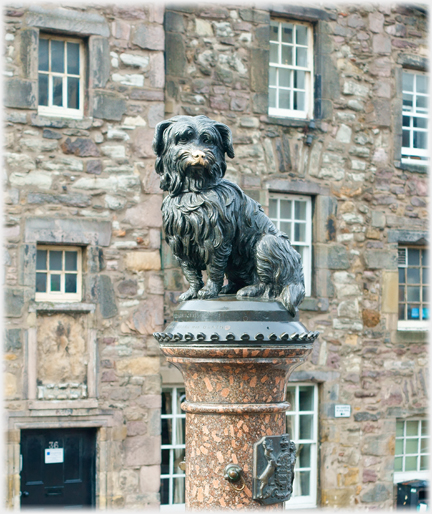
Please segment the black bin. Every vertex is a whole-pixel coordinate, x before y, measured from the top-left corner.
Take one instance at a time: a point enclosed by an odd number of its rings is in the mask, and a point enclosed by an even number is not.
[[[428,491],[428,480],[411,480],[403,482],[397,484],[397,508],[408,508],[422,510],[429,510]]]

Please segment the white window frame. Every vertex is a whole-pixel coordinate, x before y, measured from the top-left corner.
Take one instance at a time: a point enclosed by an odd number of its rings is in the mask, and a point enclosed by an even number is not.
[[[398,483],[410,480],[418,479],[419,480],[428,480],[429,478],[430,470],[419,470],[420,466],[420,455],[428,455],[430,459],[430,451],[426,453],[421,453],[421,439],[428,439],[430,444],[429,434],[422,436],[421,433],[421,421],[428,421],[427,418],[416,418],[412,419],[397,419],[396,422],[404,422],[404,431],[402,437],[396,436],[396,441],[402,439],[403,439],[403,454],[397,454],[395,449],[395,458],[399,456],[418,456],[417,465],[418,471],[404,471],[394,472],[394,476],[393,479],[394,483]],[[410,438],[414,439],[418,438],[419,440],[417,453],[410,454],[406,454],[405,450],[406,444],[406,439]],[[406,422],[418,421],[418,431],[416,436],[406,436]],[[403,464],[405,461],[403,458]]]
[[[277,218],[270,218],[270,219],[280,231],[280,221],[292,221],[291,234],[287,234],[290,240],[292,246],[300,246],[304,247],[305,257],[302,261],[304,275],[306,296],[311,296],[311,283],[312,261],[312,197],[292,194],[285,194],[269,193],[269,200],[277,200]],[[280,200],[302,201],[306,201],[306,233],[305,242],[296,242],[294,239],[294,218],[291,220],[285,220],[280,218]],[[292,209],[294,210],[294,204],[293,202]],[[302,221],[298,220],[295,221],[302,223]],[[291,214],[294,215],[294,211]]]
[[[56,251],[63,251],[62,262],[63,269],[61,271],[57,270],[53,273],[61,275],[61,291],[57,292],[35,292],[35,301],[40,302],[55,302],[59,303],[80,302],[82,299],[82,247],[70,246],[44,245],[37,245],[37,250]],[[64,269],[65,251],[77,251],[77,269],[76,273],[77,277],[77,293],[64,293],[65,281],[64,275],[68,272]],[[42,272],[47,274],[47,290],[49,286],[51,272],[49,269],[49,263],[47,263],[47,270],[36,270],[36,273]],[[47,257],[47,261],[49,262],[49,257]]]
[[[397,329],[401,331],[425,331],[429,330],[430,326],[430,320],[404,320],[398,319]],[[412,248],[422,250],[429,250],[425,247],[416,246],[402,245],[398,249],[398,278],[399,276],[399,269],[404,269],[409,268],[408,261],[407,249]],[[420,286],[420,296],[422,299],[422,290],[423,282]],[[423,266],[420,266],[421,274],[420,272],[421,282],[422,280],[422,272]],[[423,302],[420,300],[420,313],[423,305]],[[399,312],[399,306],[401,303],[398,297],[398,314]],[[401,285],[399,282],[398,289]],[[405,305],[408,301],[406,298]],[[430,309],[429,303],[427,304]],[[430,266],[427,267],[430,269]]]
[[[38,74],[48,75],[48,106],[38,105],[38,115],[72,118],[75,119],[82,119],[84,115],[84,100],[85,78],[85,59],[84,42],[80,39],[64,37],[59,37],[46,34],[40,34],[39,39],[57,40],[65,43],[65,68],[64,73],[51,72],[51,45],[49,42],[49,71],[45,72],[38,69]],[[62,93],[63,103],[67,97],[67,76],[79,77],[79,109],[74,109],[53,105],[53,96],[52,85],[53,83],[52,76],[63,77],[63,89]],[[67,73],[66,46],[68,42],[79,44],[80,72],[79,76]]]
[[[169,504],[160,504],[160,511],[185,511],[185,503],[171,503],[173,496],[173,482],[174,478],[181,477],[185,478],[185,474],[184,472],[180,474],[174,472],[174,449],[185,449],[185,441],[182,443],[178,443],[176,439],[177,437],[177,432],[175,429],[176,424],[175,421],[180,418],[186,419],[186,414],[181,411],[178,412],[176,399],[179,389],[185,390],[184,384],[172,385],[162,385],[162,390],[171,390],[172,405],[171,406],[172,414],[161,414],[161,419],[172,419],[172,435],[173,439],[172,444],[161,444],[161,450],[170,450],[170,455],[169,474],[160,474],[160,479],[169,479]]]
[[[414,131],[413,122],[414,118],[422,118],[428,120],[429,116],[429,109],[417,111],[416,100],[417,96],[422,96],[428,99],[429,95],[428,94],[420,93],[416,91],[417,76],[427,76],[427,74],[418,71],[414,72],[410,70],[404,69],[401,73],[413,75],[413,91],[405,91],[402,87],[402,95],[409,94],[413,96],[413,107],[410,109],[402,104],[402,117],[410,117],[410,123],[409,129],[410,139],[410,147],[401,147],[401,162],[403,163],[427,166],[429,163],[429,153],[428,149],[419,149],[413,148],[413,141]],[[416,128],[414,130],[428,134],[428,128]],[[402,126],[402,131],[407,130],[407,127]],[[424,159],[416,159],[412,157],[421,157]]]
[[[303,67],[292,65],[286,65],[273,63],[269,62],[269,68],[284,69],[295,71],[306,71],[305,84],[305,110],[285,109],[277,107],[269,107],[269,116],[286,117],[298,119],[313,119],[314,93],[314,85],[313,81],[314,71],[313,29],[312,23],[300,22],[295,20],[279,19],[271,19],[271,25],[278,24],[278,49],[279,61],[281,61],[280,57],[283,45],[296,47],[297,46],[305,47],[302,45],[296,45],[295,39],[292,45],[281,42],[281,24],[292,24],[295,26],[302,25],[307,27],[307,33],[308,49],[307,53],[308,67]],[[269,85],[269,94],[271,89],[276,89],[277,104],[279,100],[279,93],[278,95],[279,86],[275,87]],[[293,72],[291,75],[291,88],[285,88],[293,92]]]
[[[313,437],[310,439],[293,438],[291,433],[289,438],[294,441],[297,446],[300,443],[306,443],[311,444],[310,491],[310,495],[306,496],[295,496],[296,484],[294,477],[294,482],[293,493],[290,500],[284,503],[285,510],[313,508],[317,508],[317,480],[318,458],[318,388],[317,384],[303,382],[299,383],[289,383],[287,388],[295,388],[295,409],[292,405],[290,410],[286,412],[287,417],[294,416],[294,426],[295,434],[299,434],[299,413],[306,414],[313,414]],[[299,388],[304,386],[313,387],[314,395],[314,400],[313,411],[299,411]],[[299,459],[296,459],[295,474],[299,472]],[[308,470],[310,468],[303,468]]]

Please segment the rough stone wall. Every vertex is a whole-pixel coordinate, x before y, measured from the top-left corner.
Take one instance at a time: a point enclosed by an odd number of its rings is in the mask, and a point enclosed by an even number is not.
[[[51,15],[59,6],[45,8],[20,4],[5,7],[4,23],[5,51],[5,106],[4,157],[6,170],[4,195],[5,223],[4,284],[6,288],[4,354],[6,407],[12,416],[42,416],[30,408],[29,381],[36,377],[45,400],[66,398],[80,403],[70,404],[70,419],[96,419],[102,415],[111,415],[112,427],[100,429],[99,449],[111,438],[106,461],[101,457],[98,484],[107,483],[106,489],[99,485],[98,504],[102,507],[128,508],[158,505],[160,449],[160,383],[158,348],[150,333],[163,328],[163,284],[160,257],[162,195],[154,171],[154,156],[151,145],[155,125],[164,118],[164,7],[142,3],[130,7],[65,5],[60,17]],[[107,242],[85,247],[85,276],[95,276],[94,283],[84,283],[84,301],[96,305],[96,310],[76,316],[68,312],[44,314],[30,309],[34,302],[34,254],[28,256],[26,224],[31,217],[48,219],[52,226],[59,218],[72,227],[70,237],[82,221],[88,230],[108,221]],[[88,60],[85,117],[81,120],[40,116],[37,112],[37,37],[45,28],[84,38]],[[89,342],[87,326],[96,333],[97,354],[96,405],[82,403],[81,385],[86,386]],[[35,377],[29,377],[26,358],[31,330],[37,330],[37,360],[42,361]],[[8,506],[19,504],[16,487],[17,465],[9,478]],[[10,434],[11,451],[16,452],[17,435]],[[56,415],[45,402],[44,418]]]
[[[299,317],[309,329],[322,332],[308,362],[293,374],[293,380],[312,380],[320,383],[319,446],[319,505],[331,507],[391,507],[393,503],[393,474],[396,419],[427,413],[427,335],[422,332],[397,332],[397,243],[417,240],[407,233],[417,230],[417,239],[427,231],[427,179],[422,168],[403,169],[400,164],[401,102],[399,81],[402,64],[418,66],[428,57],[425,14],[419,9],[397,5],[356,5],[313,9],[291,6],[273,6],[274,15],[314,22],[316,71],[321,83],[319,109],[311,147],[305,145],[308,123],[267,116],[267,81],[270,11],[237,5],[214,7],[207,5],[192,7],[176,6],[167,8],[165,16],[167,62],[166,69],[166,117],[178,114],[205,114],[232,127],[236,157],[228,160],[227,176],[267,207],[269,191],[310,194],[314,197],[312,296],[304,301]],[[163,245],[166,319],[170,319],[178,295],[184,288],[184,282],[167,249]],[[351,404],[353,414],[347,419],[334,419],[334,404]]]

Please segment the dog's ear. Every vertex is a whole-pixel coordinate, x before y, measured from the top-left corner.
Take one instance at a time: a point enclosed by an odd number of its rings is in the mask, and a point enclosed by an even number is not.
[[[232,140],[232,133],[229,127],[222,123],[215,123],[214,127],[217,129],[220,134],[222,138],[223,146],[224,150],[226,153],[230,158],[234,158],[234,152]]]
[[[162,121],[157,124],[155,128],[155,134],[153,139],[152,146],[153,150],[157,156],[160,156],[164,148],[163,135],[166,129],[175,122],[174,118]]]

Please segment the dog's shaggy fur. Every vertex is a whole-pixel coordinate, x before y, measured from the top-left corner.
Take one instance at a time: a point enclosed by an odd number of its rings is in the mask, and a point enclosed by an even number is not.
[[[230,157],[234,157],[231,131],[226,125],[212,120],[205,116],[177,116],[156,125],[153,148],[157,156],[156,171],[161,177],[160,187],[169,193],[162,204],[163,222],[166,240],[180,264],[191,288],[180,296],[181,301],[196,298],[214,298],[220,293],[237,293],[237,297],[248,297],[279,298],[293,317],[305,294],[301,257],[292,247],[286,234],[279,231],[265,214],[259,204],[244,194],[237,185],[223,178],[226,170],[225,153]],[[204,287],[201,270],[207,270],[208,280]],[[223,287],[224,274],[229,282]]]

